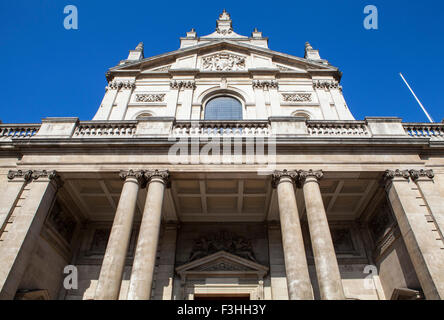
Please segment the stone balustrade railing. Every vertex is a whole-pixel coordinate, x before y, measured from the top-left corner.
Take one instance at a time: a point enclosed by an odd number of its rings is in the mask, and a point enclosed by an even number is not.
[[[191,137],[196,136],[219,137],[246,137],[269,136],[271,132],[270,129],[270,125],[269,121],[192,121],[178,121],[174,123],[172,131],[172,136],[177,137]]]
[[[440,124],[436,123],[432,124],[416,123],[404,123],[403,126],[405,130],[407,135],[413,138],[429,138],[432,140],[439,140],[444,141],[444,124]]]
[[[137,128],[137,121],[88,121],[86,122],[79,122],[75,129],[72,137],[75,138],[129,138],[134,136]]]
[[[41,124],[0,124],[0,140],[9,140],[13,138],[18,139],[29,139],[35,136],[38,132],[40,128]]]
[[[298,138],[346,139],[344,138],[365,139],[375,138],[382,139],[416,139],[421,138],[436,143],[444,142],[444,123],[404,123],[398,118],[367,118],[363,121],[345,121],[307,120],[303,118],[289,117],[272,117],[267,120],[221,121],[185,121],[172,118],[153,118],[128,121],[80,121],[76,118],[52,118],[44,119],[41,124],[8,125],[0,123],[0,141],[16,141],[34,139],[77,139],[152,138],[177,138],[202,137],[206,138],[219,137],[273,137],[285,139]]]
[[[372,135],[366,122],[364,121],[307,121],[307,126],[308,132],[310,136],[321,137],[371,137]]]

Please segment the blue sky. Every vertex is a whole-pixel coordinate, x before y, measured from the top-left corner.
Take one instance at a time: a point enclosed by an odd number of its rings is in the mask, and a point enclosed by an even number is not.
[[[134,49],[140,41],[145,42],[145,57],[175,50],[179,47],[179,38],[194,27],[200,37],[213,32],[217,18],[224,7],[230,12],[236,33],[249,36],[256,26],[268,38],[270,49],[303,57],[305,41],[310,41],[314,48],[319,49],[321,56],[343,71],[344,95],[356,119],[363,119],[367,116],[398,116],[409,122],[426,122],[427,119],[398,75],[403,73],[435,120],[439,123],[444,117],[443,93],[444,55],[444,2],[435,0],[409,1],[344,0],[290,1],[165,1],[31,0],[0,1],[0,58],[2,69],[0,76],[1,107],[0,118],[4,123],[35,123],[46,117],[78,116],[82,121],[92,119],[103,97],[106,84],[105,71],[127,57],[129,49]],[[379,13],[379,30],[368,31],[363,27],[364,7],[369,4],[377,6]],[[64,15],[63,10],[66,5],[76,5],[79,12],[79,30],[65,30],[63,26]]]

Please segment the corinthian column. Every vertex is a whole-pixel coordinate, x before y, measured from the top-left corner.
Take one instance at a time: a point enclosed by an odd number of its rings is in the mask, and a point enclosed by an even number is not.
[[[145,176],[148,182],[148,191],[140,229],[137,244],[135,256],[132,269],[128,296],[128,300],[149,300],[151,296],[152,287],[157,250],[163,201],[165,188],[169,182],[169,171],[146,171]]]
[[[133,225],[133,221],[138,194],[143,177],[143,172],[130,170],[120,172],[120,177],[125,180],[111,231],[103,261],[95,296],[95,300],[117,300],[119,296],[123,272]]]
[[[295,194],[294,183],[298,175],[296,171],[285,171],[276,171],[273,176],[273,184],[277,189],[283,245],[284,256],[289,297],[290,300],[312,300],[313,296],[303,240]]]
[[[303,189],[309,227],[311,241],[314,257],[321,298],[323,300],[345,300],[341,277],[333,243],[323,202],[319,184],[319,180],[323,177],[323,171],[316,171],[310,170],[308,171],[299,171],[300,180],[303,186]]]

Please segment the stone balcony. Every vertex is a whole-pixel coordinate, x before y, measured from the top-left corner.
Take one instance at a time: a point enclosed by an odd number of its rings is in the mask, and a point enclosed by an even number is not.
[[[405,142],[415,143],[419,142],[434,144],[440,144],[444,142],[444,123],[402,123],[401,118],[367,118],[363,121],[349,121],[307,120],[303,118],[291,117],[271,117],[267,120],[221,121],[191,121],[177,120],[173,118],[153,118],[128,121],[81,121],[77,118],[49,118],[42,120],[42,124],[0,124],[0,144],[17,143],[35,141],[54,140],[75,141],[121,139],[161,139],[174,140],[182,138],[241,138],[258,137],[282,139],[288,140],[295,139],[302,139],[308,141],[331,140],[338,139],[343,142],[348,141],[391,139],[393,141],[400,139]]]

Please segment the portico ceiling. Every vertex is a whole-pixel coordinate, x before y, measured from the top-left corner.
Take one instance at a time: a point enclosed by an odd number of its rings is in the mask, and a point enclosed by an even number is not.
[[[163,208],[163,219],[167,221],[200,222],[267,221],[279,220],[279,213],[276,190],[272,188],[270,176],[259,176],[255,174],[217,174],[211,173],[187,174],[172,174],[172,180],[171,189],[166,190]],[[338,174],[328,174],[321,182],[321,192],[329,220],[353,220],[359,217],[379,187],[378,181],[375,176],[354,177]],[[64,197],[69,196],[77,206],[83,217],[88,220],[95,221],[112,221],[116,209],[118,204],[123,184],[121,180],[107,176],[101,176],[97,178],[70,178],[65,180]],[[140,220],[145,203],[146,189],[142,189],[138,197],[136,215],[136,220]],[[296,194],[301,217],[305,217],[305,208],[302,189],[297,189]]]

